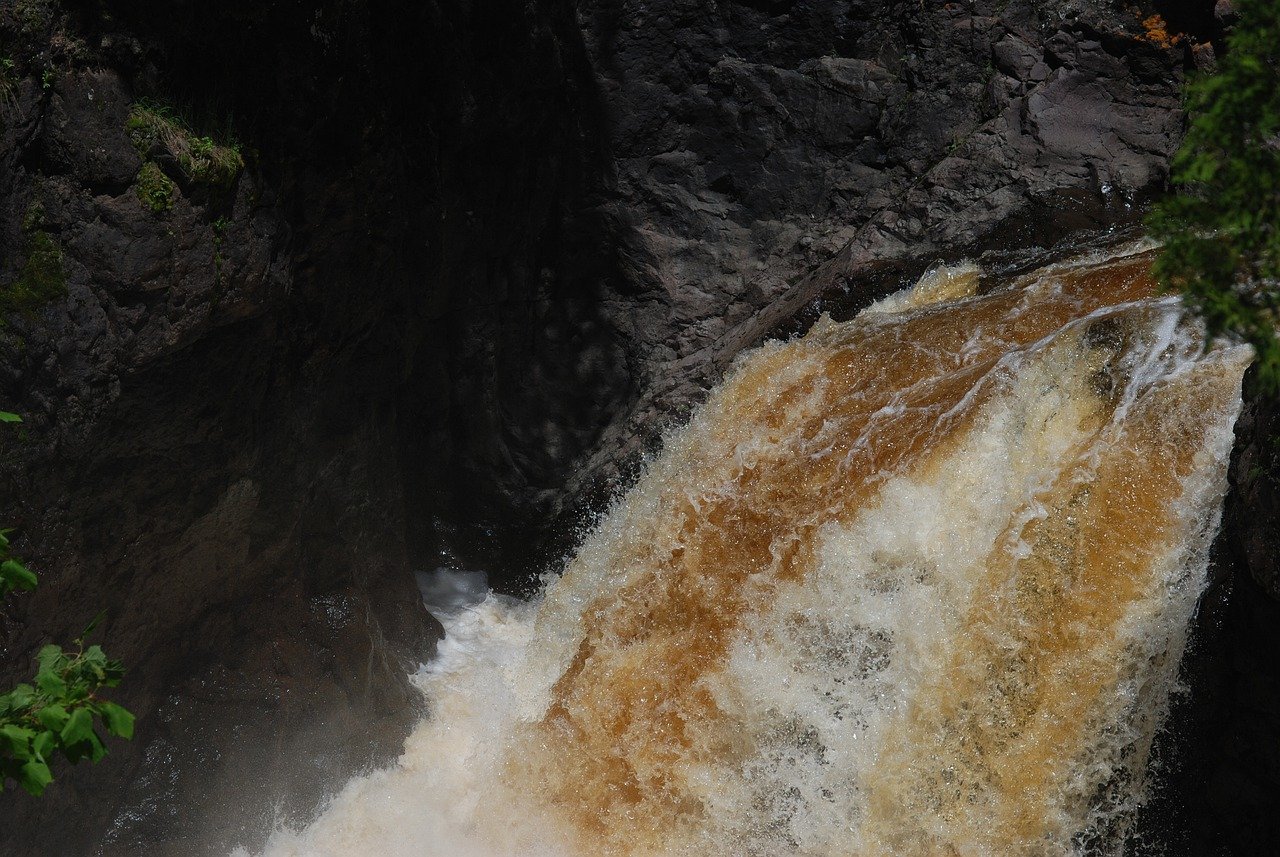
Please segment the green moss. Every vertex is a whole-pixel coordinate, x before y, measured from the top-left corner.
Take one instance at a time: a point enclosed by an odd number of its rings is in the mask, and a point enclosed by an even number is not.
[[[187,180],[199,184],[224,187],[231,184],[245,165],[237,143],[221,144],[209,136],[198,136],[169,108],[148,102],[140,102],[132,107],[126,122],[126,130],[135,146],[144,157],[167,155],[175,161]]]
[[[28,234],[27,249],[27,258],[14,282],[0,289],[0,316],[7,316],[13,313],[33,310],[61,297],[66,294],[66,278],[63,266],[62,250],[56,238],[46,231],[38,230]]]
[[[52,23],[53,15],[53,10],[48,0],[17,0],[13,7],[13,15],[25,34],[31,35],[42,31]]]
[[[154,146],[161,145],[163,135],[176,125],[176,118],[165,108],[147,103],[137,103],[132,106],[126,120],[125,129],[133,144],[144,157],[149,155]]]
[[[191,149],[179,157],[179,163],[185,173],[194,181],[212,185],[229,186],[245,165],[237,148],[217,145],[208,137],[193,138]]]
[[[7,107],[13,100],[18,77],[14,60],[8,56],[2,56],[0,60],[0,108]]]
[[[226,258],[223,253],[223,247],[226,232],[231,222],[224,217],[220,217],[212,223],[214,251],[215,283],[219,286],[224,285],[226,279],[224,269]]]
[[[41,202],[37,200],[32,200],[29,204],[24,214],[21,224],[22,231],[28,235],[45,226],[45,210]]]
[[[147,161],[139,171],[135,183],[137,195],[144,205],[157,215],[172,208],[177,186],[153,161]]]

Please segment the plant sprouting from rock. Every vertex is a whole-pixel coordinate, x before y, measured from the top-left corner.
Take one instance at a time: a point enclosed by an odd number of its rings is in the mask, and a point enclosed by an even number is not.
[[[1215,74],[1195,77],[1187,87],[1187,106],[1191,119],[1187,136],[1173,163],[1173,182],[1184,191],[1158,204],[1148,222],[1153,234],[1165,243],[1154,270],[1163,287],[1181,292],[1186,303],[1204,318],[1211,334],[1237,337],[1253,344],[1258,356],[1258,381],[1265,389],[1280,390],[1280,347],[1276,328],[1280,315],[1280,0],[1237,0],[1238,20]]]
[[[244,167],[244,162],[236,143],[220,144],[211,137],[196,135],[185,122],[170,108],[145,100],[132,106],[126,124],[126,129],[134,145],[148,162],[170,161],[176,165],[185,179],[193,183],[221,187],[229,186]]]
[[[168,210],[172,207],[176,190],[174,183],[154,162],[148,161],[141,168],[135,181],[135,186],[138,197],[153,213],[160,213]]]
[[[67,286],[62,247],[57,237],[46,229],[39,206],[33,206],[23,219],[22,228],[25,239],[26,258],[13,281],[0,285],[0,319],[16,312],[30,312],[62,296],[67,292]]]
[[[125,673],[121,662],[108,658],[99,645],[85,645],[85,639],[97,624],[96,618],[68,651],[54,644],[44,646],[37,655],[37,671],[32,683],[23,683],[0,695],[0,792],[12,780],[33,795],[41,795],[53,778],[51,765],[59,755],[73,763],[85,760],[97,763],[108,750],[97,730],[98,725],[108,734],[129,740],[134,732],[134,716],[121,706],[98,696],[101,690],[117,686]],[[0,598],[17,590],[33,590],[38,579],[11,550],[8,529],[0,532]],[[0,422],[15,423],[21,419],[10,412],[0,412]]]
[[[16,69],[14,60],[9,56],[0,56],[0,116],[15,103]]]

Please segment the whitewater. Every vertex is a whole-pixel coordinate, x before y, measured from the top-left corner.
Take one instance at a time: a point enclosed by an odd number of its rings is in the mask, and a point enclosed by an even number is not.
[[[1153,247],[1138,243],[1061,262],[1005,281],[991,281],[974,265],[942,267],[845,323],[822,318],[805,336],[749,351],[604,517],[536,600],[525,602],[493,594],[442,615],[446,636],[417,677],[429,709],[394,766],[350,781],[306,829],[275,831],[263,853],[269,857],[481,857],[878,855],[993,857],[1122,853],[1126,831],[1150,787],[1149,747],[1166,714],[1219,518],[1248,348],[1206,343],[1175,298],[1158,295],[1150,275]]]

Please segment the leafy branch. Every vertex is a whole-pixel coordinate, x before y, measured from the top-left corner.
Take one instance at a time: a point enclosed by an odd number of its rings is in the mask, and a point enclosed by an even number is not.
[[[1186,89],[1186,106],[1192,122],[1173,163],[1172,182],[1183,191],[1156,206],[1147,222],[1153,234],[1165,243],[1153,271],[1164,288],[1180,292],[1188,306],[1202,315],[1211,334],[1231,336],[1252,344],[1258,356],[1258,382],[1266,389],[1280,392],[1280,343],[1277,339],[1277,324],[1280,320],[1280,0],[1237,0],[1239,19],[1215,74],[1194,77]]]
[[[134,716],[121,706],[97,696],[100,690],[117,686],[125,673],[120,661],[109,659],[99,645],[85,646],[85,640],[103,616],[99,615],[74,642],[73,652],[52,644],[44,646],[37,655],[37,672],[32,682],[20,684],[0,697],[0,792],[10,779],[34,795],[40,795],[53,778],[50,764],[59,754],[73,764],[86,759],[97,763],[108,751],[95,727],[95,719],[108,734],[129,740],[134,733]],[[37,577],[10,551],[9,529],[0,531],[0,598],[16,590],[30,591],[37,586]],[[18,416],[0,410],[0,422],[21,422]]]

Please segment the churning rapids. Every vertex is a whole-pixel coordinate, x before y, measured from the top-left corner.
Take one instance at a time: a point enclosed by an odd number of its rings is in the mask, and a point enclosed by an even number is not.
[[[397,766],[350,782],[310,828],[275,833],[266,854],[401,857],[591,857],[595,855],[818,856],[1115,854],[1146,787],[1149,747],[1165,713],[1217,526],[1247,347],[1205,347],[1175,299],[1154,296],[1148,244],[1044,268],[981,295],[973,266],[941,269],[843,324],[823,318],[805,337],[750,351],[594,531],[536,604],[493,597],[448,617],[446,638],[419,678],[432,712],[411,737]]]

